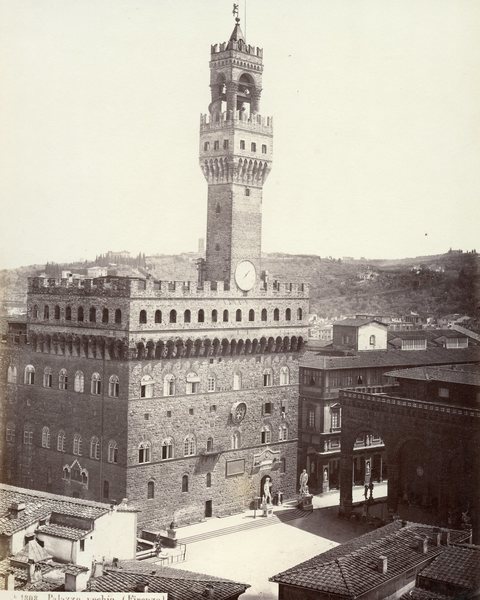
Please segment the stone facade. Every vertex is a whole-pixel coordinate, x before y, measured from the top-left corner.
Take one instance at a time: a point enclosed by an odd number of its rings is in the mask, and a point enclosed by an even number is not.
[[[295,494],[297,475],[298,365],[308,328],[308,290],[305,284],[272,282],[261,274],[261,190],[271,162],[272,123],[257,116],[261,79],[261,51],[245,44],[238,23],[230,40],[220,51],[212,49],[212,102],[209,119],[201,117],[201,166],[209,185],[206,263],[200,267],[198,282],[158,281],[151,278],[101,277],[94,279],[61,279],[33,278],[29,281],[26,335],[12,336],[3,367],[5,392],[2,473],[8,483],[89,499],[120,502],[125,496],[140,509],[139,522],[164,526],[242,510],[260,495],[265,476],[272,477],[273,493],[281,490],[286,498]],[[237,266],[247,260],[255,267],[254,276],[249,285],[237,286]],[[225,101],[228,108],[223,115],[214,108]],[[248,118],[239,101],[250,103]],[[227,99],[219,82],[227,79]]]

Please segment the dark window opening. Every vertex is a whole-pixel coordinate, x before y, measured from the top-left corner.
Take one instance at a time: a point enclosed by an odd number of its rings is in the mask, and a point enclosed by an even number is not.
[[[139,323],[144,324],[148,323],[147,322],[147,315],[146,310],[141,310],[140,312],[139,319]]]

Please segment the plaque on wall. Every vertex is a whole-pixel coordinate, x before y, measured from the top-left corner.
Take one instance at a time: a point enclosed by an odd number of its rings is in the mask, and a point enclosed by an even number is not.
[[[233,476],[243,474],[245,471],[245,459],[237,459],[233,460],[226,460],[226,477]]]

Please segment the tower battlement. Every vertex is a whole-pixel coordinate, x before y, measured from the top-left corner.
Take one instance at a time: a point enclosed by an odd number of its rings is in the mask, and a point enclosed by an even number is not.
[[[218,43],[211,45],[211,55],[232,51],[236,51],[255,56],[261,59],[263,58],[263,48],[258,47],[245,43],[241,38],[239,41],[231,40],[227,42]]]
[[[238,298],[238,290],[231,288],[228,282],[220,281],[204,281],[201,285],[194,281],[165,281],[128,277],[109,277],[100,278],[70,279],[35,277],[28,277],[28,295],[40,294],[63,295],[72,297],[77,296],[84,296],[93,297],[98,296],[134,298],[189,298],[193,297],[200,298],[212,297],[233,298]],[[274,280],[266,283],[262,281],[248,294],[254,297],[275,297],[308,298],[308,284],[304,283],[281,282]]]
[[[264,133],[271,135],[273,134],[273,117],[270,116],[266,117],[256,114],[252,115],[248,117],[243,115],[242,111],[237,111],[232,115],[226,112],[211,114],[201,114],[200,119],[200,131],[203,132],[230,129],[237,129],[253,131]]]

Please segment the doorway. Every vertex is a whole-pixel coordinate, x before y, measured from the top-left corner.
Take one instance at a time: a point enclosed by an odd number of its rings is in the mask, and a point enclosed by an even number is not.
[[[213,511],[213,509],[212,500],[207,500],[205,503],[205,517],[207,518],[212,517]]]

